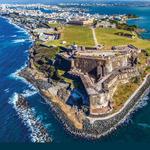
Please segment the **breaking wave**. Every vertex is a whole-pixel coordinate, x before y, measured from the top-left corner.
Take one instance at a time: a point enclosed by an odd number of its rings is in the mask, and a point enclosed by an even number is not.
[[[30,133],[30,137],[32,142],[44,143],[48,141],[49,141],[50,143],[51,139],[48,134],[49,133],[44,132],[45,127],[43,127],[41,121],[39,119],[35,118],[35,111],[34,109],[29,107],[30,108],[25,108],[17,106],[17,103],[19,99],[19,95],[16,93],[14,93],[10,99],[9,101],[9,105],[10,103],[16,111],[19,117],[22,121],[25,126],[27,126]]]
[[[23,97],[29,97],[34,95],[38,93],[37,92],[36,90],[24,90],[22,94]]]
[[[23,91],[23,95],[24,97],[28,97],[34,95],[38,93],[38,89],[37,89],[30,83],[24,78],[18,75],[19,73],[20,72],[27,67],[27,64],[23,65],[20,69],[16,70],[16,72],[15,72],[9,75],[11,76],[8,77],[15,79],[16,80],[20,80],[26,84],[27,86],[28,84],[28,88],[31,90],[25,90]]]
[[[9,93],[9,88],[8,88],[4,90],[5,93]]]
[[[132,117],[132,115],[140,109],[146,106],[147,104],[148,106],[148,102],[149,98],[150,97],[146,96],[142,98],[141,98],[138,103],[134,106],[135,107],[131,109],[133,110],[131,110],[129,115],[128,116],[125,120],[122,120],[122,124],[126,125],[133,122]]]
[[[15,39],[17,40],[13,40],[13,43],[17,44],[18,43],[22,43],[28,40],[26,39]]]
[[[13,37],[17,37],[17,35],[12,35],[14,36],[10,36]]]
[[[150,125],[146,123],[138,123],[138,126],[145,128],[150,128]]]
[[[23,30],[22,29],[23,28],[21,28],[18,26],[16,26],[16,28],[20,29],[22,30],[20,30],[17,31],[17,33],[25,33],[23,34],[28,35],[27,31]]]
[[[19,73],[20,72],[27,67],[27,63],[25,63],[22,67],[14,72],[15,73],[10,74],[9,78],[10,77],[13,78],[17,80],[17,79],[21,79],[22,81],[22,79],[26,80],[18,75]]]
[[[139,109],[144,107],[149,104],[148,103],[149,98],[150,97],[146,96],[142,99],[141,99],[137,105],[137,109]]]

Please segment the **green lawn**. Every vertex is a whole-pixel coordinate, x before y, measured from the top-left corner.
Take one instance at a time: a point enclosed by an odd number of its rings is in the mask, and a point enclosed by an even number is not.
[[[123,30],[113,29],[107,28],[109,29],[97,28],[96,31],[97,41],[98,39],[99,44],[103,44],[105,49],[109,49],[113,46],[123,45],[132,44],[140,48],[150,48],[150,41],[146,40],[143,40],[139,38],[136,35],[135,39],[131,39],[129,38],[116,35],[116,33],[120,32],[129,33],[131,34],[131,32]]]
[[[59,53],[60,49],[56,47],[57,48],[49,48],[41,46],[37,46],[36,49],[35,53],[36,52],[35,56],[36,60],[38,57],[39,59],[46,58],[54,59],[57,53]]]
[[[63,32],[62,39],[68,43],[66,44],[70,44],[69,45],[74,43],[74,42],[79,45],[92,46],[94,46],[94,42],[93,38],[92,31],[89,27],[81,26],[65,26]]]
[[[121,108],[122,106],[128,99],[135,91],[138,87],[139,85],[136,83],[129,82],[129,83],[119,85],[115,93],[114,94],[113,99],[115,103],[115,108],[113,109],[117,110]]]
[[[45,43],[46,45],[51,46],[49,45],[62,46],[67,46],[72,44],[75,43],[79,45],[88,46],[95,46],[93,38],[92,31],[89,27],[85,26],[80,26],[66,25],[68,26],[63,26],[61,30],[61,39],[53,41],[49,41]],[[116,29],[107,28],[107,29],[102,28],[98,28],[95,30],[97,38],[99,44],[103,44],[104,45],[104,49],[109,49],[113,46],[123,45],[132,44],[138,47],[139,48],[146,49],[150,48],[150,41],[141,39],[137,36],[133,39],[117,35],[115,34],[119,32],[131,34],[134,34],[129,31]],[[66,45],[61,45],[62,41],[66,41],[67,42]]]
[[[61,43],[61,39],[59,40],[48,41],[42,44],[45,44],[43,45],[50,46],[63,46]]]
[[[49,26],[53,28],[61,27],[60,26],[60,24],[58,23],[48,23]]]
[[[75,43],[79,45],[88,46],[94,46],[94,42],[93,38],[92,31],[89,27],[81,26],[77,26],[67,25],[66,27],[65,25],[61,31],[61,38],[59,40],[49,41],[44,43],[44,44],[49,46],[51,45],[60,46],[64,46],[65,45],[60,44],[63,42],[61,41],[65,41],[67,42],[65,46],[72,45],[73,44]]]

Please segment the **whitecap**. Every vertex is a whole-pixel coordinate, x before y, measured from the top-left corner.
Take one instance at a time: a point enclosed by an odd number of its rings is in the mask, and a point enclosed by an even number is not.
[[[146,123],[138,123],[138,126],[140,126],[144,128],[150,128],[150,125]]]
[[[19,80],[26,84],[26,86],[27,84],[31,91],[32,90],[29,95],[33,96],[31,95],[34,94],[32,95],[36,94],[38,91],[38,89],[37,89],[29,82],[24,78],[18,75],[19,73],[20,72],[27,67],[27,63],[24,64],[26,65],[23,65],[20,69],[16,70],[17,71],[9,75],[9,77],[15,79],[15,80]],[[25,97],[27,96],[28,97],[27,91],[28,92],[27,90],[25,93],[25,90],[23,94],[27,95]]]
[[[14,108],[15,106],[15,105],[18,99],[18,93],[14,93],[12,96],[12,97],[9,98],[9,104],[13,104]]]
[[[136,108],[137,109],[145,107],[148,103],[149,98],[150,100],[149,96],[146,96],[142,98],[137,105]]]
[[[22,43],[28,40],[26,39],[15,39],[17,40],[13,40],[12,43]]]
[[[27,31],[25,29],[14,23],[13,23],[11,19],[6,17],[1,17],[7,20],[9,24],[11,24],[17,29],[18,29],[20,30],[16,32],[21,32],[27,34],[25,35],[29,35]]]
[[[18,75],[19,71],[20,72],[27,67],[27,63],[26,63],[19,69],[18,69],[13,73],[8,76],[17,80],[18,79],[25,80],[25,79],[19,76]]]
[[[3,18],[7,20],[9,24],[13,25],[16,29],[18,29],[17,33],[23,33],[25,35],[29,36],[29,39],[32,40],[32,38],[28,31],[24,28],[19,26],[20,25],[18,25],[14,23],[13,22],[11,19],[12,18],[2,17]],[[16,36],[15,35],[15,37],[16,37]]]
[[[53,124],[49,123],[44,126],[47,128],[49,128],[53,126],[51,125]]]
[[[17,35],[12,35],[14,36],[10,36],[13,37],[17,37]]]
[[[9,103],[12,104],[13,107],[16,111],[20,119],[22,120],[23,124],[27,126],[30,133],[31,141],[34,142],[45,143],[46,141],[46,136],[48,137],[48,136],[47,132],[46,134],[47,135],[43,135],[40,130],[37,126],[37,123],[41,123],[41,121],[35,118],[35,110],[33,108],[23,109],[19,107],[17,107],[17,104],[16,106],[19,97],[18,94],[19,93],[14,93],[11,98],[10,97]]]
[[[24,53],[29,53],[29,50],[25,50]]]
[[[43,119],[43,115],[38,115],[37,118],[38,121],[42,121]]]
[[[9,93],[9,88],[8,88],[4,90],[5,93]]]
[[[38,93],[37,90],[24,90],[22,94],[24,97],[29,97],[34,95]],[[31,86],[31,88],[32,88],[32,87]]]
[[[17,33],[23,33],[27,35],[29,34],[24,30],[18,30]],[[19,27],[18,29],[23,29]]]

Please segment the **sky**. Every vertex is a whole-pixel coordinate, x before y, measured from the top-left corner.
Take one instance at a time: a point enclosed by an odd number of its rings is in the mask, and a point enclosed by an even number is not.
[[[42,2],[47,3],[52,3],[56,2],[54,3],[59,2],[57,3],[62,2],[71,2],[86,1],[92,1],[93,2],[94,1],[99,2],[104,1],[108,2],[106,1],[116,1],[114,0],[0,0],[0,3],[44,3]],[[121,1],[144,1],[142,0],[118,0]],[[150,1],[150,0],[143,0],[146,1]]]

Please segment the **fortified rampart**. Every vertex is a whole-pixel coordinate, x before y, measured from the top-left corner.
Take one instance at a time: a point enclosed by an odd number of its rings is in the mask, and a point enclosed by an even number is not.
[[[63,125],[65,129],[69,131],[72,134],[83,138],[92,139],[97,139],[102,137],[108,134],[113,131],[129,117],[129,115],[131,115],[138,106],[141,100],[142,102],[144,97],[145,96],[149,93],[150,89],[149,82],[150,84],[150,76],[148,75],[143,83],[127,101],[126,105],[117,113],[113,114],[112,116],[107,114],[99,115],[95,120],[95,116],[92,118],[88,118],[83,121],[83,128],[82,130],[78,129],[77,130],[69,119],[68,121],[68,119],[61,109],[55,104],[50,104],[52,107],[52,111],[54,111],[56,113],[57,117]],[[108,117],[105,116],[107,115]]]
[[[61,54],[66,60],[71,61],[71,70],[70,72],[71,74],[79,76],[84,86],[84,87],[89,99],[89,109],[90,115],[98,115],[105,114],[111,111],[113,105],[113,101],[112,97],[118,86],[118,84],[122,83],[123,84],[128,82],[131,78],[139,75],[138,71],[136,67],[137,61],[137,57],[139,52],[138,49],[133,46],[128,45],[130,46],[123,46],[118,48],[118,52],[114,46],[113,50],[106,51],[94,50],[76,50],[71,52]]]

